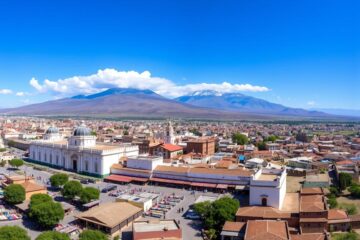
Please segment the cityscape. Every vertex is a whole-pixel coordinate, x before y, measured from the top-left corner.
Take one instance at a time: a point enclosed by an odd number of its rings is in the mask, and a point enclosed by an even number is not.
[[[310,240],[360,240],[360,100],[358,11],[360,6],[356,1],[213,1],[209,0],[189,1],[68,1],[5,1],[0,3],[0,171],[0,240]]]

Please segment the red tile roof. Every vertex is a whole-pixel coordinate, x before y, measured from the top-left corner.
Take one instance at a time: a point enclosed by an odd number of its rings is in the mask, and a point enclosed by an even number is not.
[[[177,145],[169,144],[164,144],[162,145],[161,146],[161,147],[168,151],[172,152],[176,151],[180,151],[183,150],[183,147]]]

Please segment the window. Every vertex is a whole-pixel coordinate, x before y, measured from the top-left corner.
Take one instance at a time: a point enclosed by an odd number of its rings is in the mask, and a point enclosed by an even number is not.
[[[59,165],[59,157],[60,156],[56,155],[56,165]]]
[[[94,167],[95,168],[95,172],[98,172],[98,163],[96,161]]]
[[[45,162],[47,162],[47,154],[45,152],[44,157]]]
[[[88,171],[88,161],[85,161],[85,171]]]
[[[52,165],[52,154],[50,154],[49,158],[50,156],[50,162]]]
[[[39,150],[38,155],[38,160],[41,161],[41,154]]]

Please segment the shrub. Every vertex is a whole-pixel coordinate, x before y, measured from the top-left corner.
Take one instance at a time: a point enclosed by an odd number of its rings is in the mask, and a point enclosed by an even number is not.
[[[62,233],[54,231],[47,231],[42,233],[34,240],[70,240],[70,238],[66,233]]]
[[[13,159],[9,161],[9,164],[13,167],[14,167],[18,168],[24,164],[24,161],[21,159]]]
[[[79,240],[108,240],[107,236],[103,233],[97,230],[84,230],[79,236]]]
[[[53,175],[50,177],[50,180],[51,186],[56,187],[60,187],[66,184],[67,183],[69,178],[67,174],[62,173],[58,173]]]
[[[35,220],[41,227],[46,228],[50,228],[57,224],[61,220],[64,218],[64,211],[60,203],[57,203],[53,201],[47,202],[49,201],[44,201],[46,202],[31,205],[30,209],[29,210],[29,216]]]
[[[4,189],[4,200],[11,204],[15,204],[22,203],[25,199],[25,190],[21,185],[17,184],[11,184]]]
[[[2,226],[4,227],[0,227],[0,239],[5,240],[31,240],[26,231],[26,230],[20,227],[16,226]]]
[[[65,198],[69,199],[73,199],[77,196],[81,196],[80,195],[82,192],[82,186],[80,182],[78,181],[72,180],[74,181],[70,181],[65,184],[62,190],[62,194]]]
[[[91,187],[85,187],[82,191],[80,195],[80,201],[83,203],[87,203],[93,200],[95,200],[99,199],[100,193],[100,192],[97,188]]]

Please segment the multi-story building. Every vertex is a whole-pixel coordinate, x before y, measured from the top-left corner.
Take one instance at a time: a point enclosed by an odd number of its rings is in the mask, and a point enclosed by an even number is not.
[[[187,141],[187,144],[185,150],[186,153],[195,153],[205,155],[213,155],[215,152],[215,139],[211,138],[198,138],[200,139],[195,139]]]

